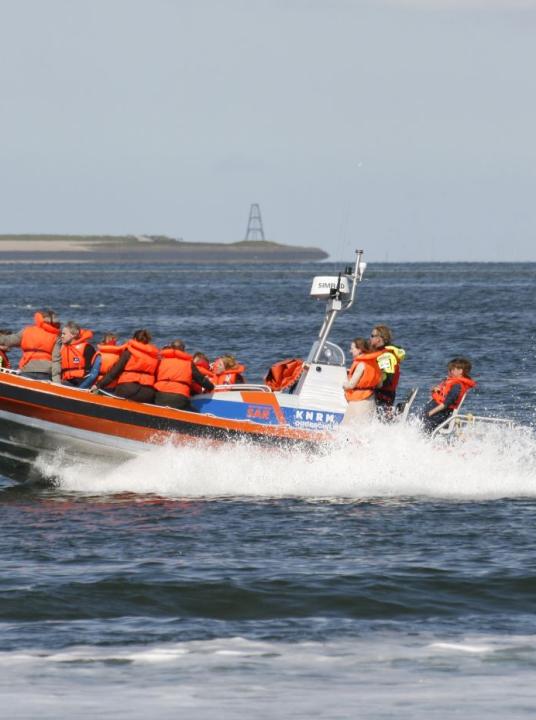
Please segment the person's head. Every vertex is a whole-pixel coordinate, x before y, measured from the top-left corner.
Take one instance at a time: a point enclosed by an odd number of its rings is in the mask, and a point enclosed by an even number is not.
[[[456,357],[451,360],[448,364],[448,372],[451,377],[465,377],[469,378],[471,373],[472,365],[469,359],[462,357]]]
[[[103,336],[102,340],[102,344],[109,345],[116,345],[117,341],[117,336],[113,333],[105,333]]]
[[[39,312],[44,322],[55,327],[59,327],[60,325],[59,319],[57,315],[53,310],[49,309],[44,309]]]
[[[74,341],[80,336],[81,328],[78,324],[73,321],[68,321],[63,327],[61,334],[61,339],[63,344],[67,345]]]
[[[140,329],[135,331],[133,335],[133,339],[143,344],[148,344],[152,341],[152,336],[150,332],[146,329]]]
[[[234,368],[237,364],[236,358],[233,355],[229,354],[228,355],[224,355],[220,357],[226,370],[228,370]]]
[[[183,351],[185,350],[185,346],[184,342],[180,339],[176,339],[172,341],[165,347],[178,350]]]
[[[392,334],[391,330],[388,326],[384,325],[377,325],[371,330],[370,343],[372,348],[377,349],[381,348],[391,343],[392,339]]]
[[[369,342],[365,338],[357,337],[352,340],[350,348],[351,353],[354,358],[359,355],[365,353],[369,352],[371,348]]]
[[[213,370],[217,373],[221,373],[231,369],[236,366],[236,359],[233,355],[227,354],[229,355],[223,355],[218,358],[214,361]]]
[[[196,352],[193,356],[193,360],[194,364],[204,367],[208,369],[210,366],[210,361],[208,357],[204,353],[200,352]]]

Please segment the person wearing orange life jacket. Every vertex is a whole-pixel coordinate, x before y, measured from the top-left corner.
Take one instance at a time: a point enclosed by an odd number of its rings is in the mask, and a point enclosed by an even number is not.
[[[97,352],[101,359],[100,369],[93,388],[99,383],[118,360],[122,352],[126,346],[117,344],[117,336],[113,333],[105,333],[101,343],[97,345]],[[116,387],[117,381],[113,381],[107,389],[112,390]]]
[[[61,351],[62,383],[85,389],[93,385],[98,375],[101,363],[101,358],[95,351],[94,347],[88,341],[94,336],[91,330],[82,329],[76,322],[70,321],[64,325],[61,333],[62,345]]]
[[[132,339],[126,343],[117,361],[96,385],[96,389],[107,388],[116,381],[114,393],[120,397],[146,403],[152,403],[154,399],[154,386],[159,357],[159,349],[151,343],[152,336],[147,329],[141,329],[134,332]]]
[[[17,333],[0,334],[0,345],[7,347],[20,347],[22,351],[22,356],[19,363],[19,368],[23,377],[46,381],[61,382],[61,352],[60,325],[54,310],[43,310],[35,313],[34,318],[34,325],[27,326]]]
[[[348,373],[348,379],[343,385],[348,406],[343,419],[343,424],[352,423],[355,419],[372,418],[376,410],[374,395],[375,390],[382,380],[382,373],[378,365],[377,359],[381,351],[371,352],[371,345],[363,338],[358,337],[353,340],[350,347],[353,361]]]
[[[7,369],[11,367],[7,353],[10,348],[6,345],[0,345],[0,368]],[[7,329],[0,329],[0,335],[7,335],[11,334],[11,331]]]
[[[8,350],[7,346],[0,346],[0,368],[5,369],[10,369],[11,366],[7,354],[7,350]]]
[[[476,383],[470,376],[472,366],[470,361],[464,357],[456,357],[448,363],[448,373],[447,378],[433,388],[431,393],[432,397],[423,410],[421,415],[423,431],[431,434],[439,425],[445,421],[460,404],[463,398],[468,391],[476,386]]]
[[[400,377],[400,363],[404,360],[406,353],[404,349],[392,344],[392,330],[387,325],[377,325],[371,330],[370,343],[373,351],[381,351],[377,359],[378,365],[382,373],[383,380],[375,392],[376,404],[381,417],[388,420],[393,417],[392,410]]]
[[[245,366],[238,363],[233,355],[223,355],[215,360],[212,364],[213,381],[215,385],[224,385],[243,384],[245,381],[243,374],[245,370]]]
[[[212,383],[213,377],[213,373],[212,373],[209,359],[203,352],[195,352],[192,358],[193,362],[200,374],[207,377]],[[196,382],[194,377],[191,390],[193,395],[202,393],[204,389],[200,383]]]
[[[155,395],[154,402],[158,405],[198,412],[190,403],[190,398],[194,381],[200,386],[209,391],[213,391],[214,387],[208,376],[202,374],[193,362],[192,356],[186,353],[184,343],[181,339],[176,339],[164,347],[161,351],[159,364],[157,370],[155,385]]]

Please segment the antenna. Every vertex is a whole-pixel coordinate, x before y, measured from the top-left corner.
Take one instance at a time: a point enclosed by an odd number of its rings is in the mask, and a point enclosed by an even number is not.
[[[259,204],[255,203],[250,205],[250,210],[245,240],[265,240],[265,238]]]

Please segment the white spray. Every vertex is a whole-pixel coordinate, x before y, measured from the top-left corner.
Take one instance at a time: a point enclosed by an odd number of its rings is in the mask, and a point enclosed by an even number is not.
[[[201,441],[193,445],[178,447],[171,445],[156,448],[120,464],[108,465],[101,459],[66,463],[63,455],[57,455],[42,461],[40,469],[45,476],[54,477],[62,491],[105,494],[129,492],[181,498],[213,498],[217,497],[282,498],[286,497],[354,499],[382,497],[410,497],[466,499],[536,496],[536,435],[528,428],[489,427],[484,434],[467,437],[453,444],[427,439],[415,427],[372,424],[355,435],[341,433],[334,444],[318,453],[303,450],[260,447],[246,442],[210,446]]]

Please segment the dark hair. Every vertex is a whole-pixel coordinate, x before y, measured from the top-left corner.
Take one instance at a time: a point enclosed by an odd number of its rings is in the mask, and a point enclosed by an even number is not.
[[[203,352],[199,352],[199,351],[194,353],[193,357],[193,361],[194,363],[200,361],[198,360],[202,360],[204,361],[209,365],[210,365],[210,361],[208,357]]]
[[[176,349],[183,351],[184,351],[185,347],[185,346],[184,342],[180,339],[176,339],[172,341],[167,345],[166,346],[167,348]]]
[[[107,332],[103,334],[102,339],[102,343],[105,344],[112,344],[116,342],[117,341],[117,337],[115,333],[111,332]]]
[[[470,377],[472,367],[472,363],[468,358],[462,357],[456,357],[449,362],[447,367],[449,371],[455,368],[462,369],[464,377]]]
[[[371,347],[369,341],[362,337],[357,337],[352,340],[352,342],[356,347],[357,348],[364,352],[366,352],[370,351]]]
[[[40,311],[43,321],[47,323],[56,327],[59,327],[60,323],[57,314],[53,310],[49,309],[44,309]]]
[[[150,332],[146,329],[140,329],[135,331],[133,335],[133,339],[144,344],[148,344],[152,341],[152,336]]]

